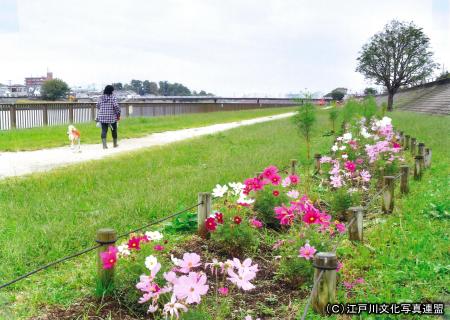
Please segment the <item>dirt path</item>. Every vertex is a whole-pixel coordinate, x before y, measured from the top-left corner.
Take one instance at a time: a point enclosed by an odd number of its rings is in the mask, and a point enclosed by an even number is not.
[[[170,131],[152,134],[145,137],[119,140],[119,148],[112,148],[111,143],[109,149],[103,150],[100,144],[81,144],[81,152],[77,153],[71,150],[70,146],[32,151],[10,152],[0,152],[0,180],[7,177],[20,176],[36,172],[48,171],[54,168],[90,160],[95,160],[118,154],[125,153],[143,148],[163,145],[196,137],[215,133],[243,126],[285,118],[292,116],[295,113],[284,113],[284,114],[262,117],[234,122],[220,124],[216,124],[202,127]]]

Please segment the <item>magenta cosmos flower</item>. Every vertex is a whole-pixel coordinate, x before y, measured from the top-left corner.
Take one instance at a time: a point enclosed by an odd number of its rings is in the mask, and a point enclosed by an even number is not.
[[[210,286],[206,285],[207,279],[205,274],[200,274],[195,272],[191,272],[186,277],[186,275],[179,277],[177,281],[174,286],[173,291],[176,296],[179,300],[185,299],[187,304],[197,303],[198,304],[201,300],[201,296],[206,294]]]
[[[216,230],[217,225],[215,219],[216,218],[210,217],[205,220],[205,226],[208,231],[212,232]]]
[[[303,257],[307,260],[312,259],[317,250],[313,247],[311,246],[307,243],[307,244],[300,248],[299,253],[299,257]]]
[[[140,242],[142,239],[141,237],[137,237],[133,236],[128,242],[128,247],[129,249],[140,250]]]
[[[277,167],[273,166],[268,166],[270,167],[265,168],[262,175],[263,175],[263,177],[268,179],[270,180],[273,176],[277,175],[278,171]]]
[[[345,168],[350,172],[354,172],[356,168],[356,166],[354,162],[350,161],[346,161],[345,164]]]
[[[101,252],[100,255],[103,265],[103,269],[109,269],[113,268],[117,261],[117,255],[118,251],[116,247],[112,246],[109,246],[107,251]]]
[[[296,175],[290,175],[289,177],[291,184],[296,185],[300,182],[300,180],[298,176]]]
[[[316,224],[321,222],[321,217],[322,219],[320,212],[318,212],[318,210],[314,208],[315,209],[311,209],[305,212],[302,219],[306,224]]]

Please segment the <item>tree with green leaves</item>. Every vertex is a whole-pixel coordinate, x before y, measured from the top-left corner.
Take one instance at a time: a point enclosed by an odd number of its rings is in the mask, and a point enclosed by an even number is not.
[[[335,89],[330,93],[333,100],[340,101],[344,98],[345,94],[345,92],[341,90],[340,91],[337,87],[337,89]]]
[[[47,80],[42,84],[40,92],[41,92],[41,97],[46,100],[52,100],[52,101],[63,98],[67,95],[70,89],[66,82],[60,79],[55,79]]]
[[[373,96],[377,94],[377,90],[375,88],[371,87],[368,87],[364,89],[364,95],[369,96]]]
[[[385,86],[388,93],[388,111],[393,111],[393,97],[400,87],[423,80],[433,72],[437,65],[433,61],[433,54],[430,50],[430,40],[425,34],[422,29],[418,27],[412,22],[407,23],[394,20],[385,26],[384,30],[376,34],[363,46],[359,56],[357,59],[358,63],[356,70],[364,75],[365,78],[373,80],[376,84]]]
[[[335,124],[337,119],[339,115],[339,111],[335,105],[329,110],[329,119],[332,125],[332,132],[335,133]]]
[[[308,102],[303,105],[299,107],[298,112],[293,118],[295,124],[304,138],[306,143],[307,159],[310,160],[311,148],[311,142],[312,130],[314,125],[316,121],[316,108],[312,103]]]

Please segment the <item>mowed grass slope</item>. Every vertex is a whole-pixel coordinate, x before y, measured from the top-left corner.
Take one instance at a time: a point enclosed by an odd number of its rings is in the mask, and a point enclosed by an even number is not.
[[[36,174],[23,178],[0,181],[0,224],[2,231],[0,235],[0,282],[4,282],[27,271],[93,244],[96,230],[102,227],[114,227],[119,234],[193,204],[197,202],[197,192],[212,190],[216,183],[225,183],[231,181],[240,181],[272,163],[281,166],[287,165],[290,158],[305,158],[302,143],[289,118],[235,129],[226,132],[113,158],[55,170],[46,174]],[[91,254],[34,276],[10,288],[7,299],[18,300],[14,307],[16,313],[27,314],[42,304],[68,304],[73,298],[94,290],[93,275],[95,271],[95,260]],[[318,128],[315,137],[317,153],[327,149],[332,138],[321,138],[322,128]]]
[[[132,118],[124,118],[120,121],[119,128],[119,139],[141,137],[152,133],[165,131],[204,126],[216,123],[222,123],[273,115],[293,111],[295,107],[285,107],[281,108],[259,109],[248,110],[189,114],[148,118],[144,117]],[[8,151],[31,150],[53,147],[64,146],[69,144],[67,136],[67,125],[61,125],[38,128],[10,130],[8,131],[0,131],[0,151]],[[100,129],[95,126],[95,122],[74,124],[81,131],[81,143],[100,143]],[[107,135],[111,140],[111,132]]]
[[[363,244],[352,243],[345,239],[337,252],[339,258],[344,264],[343,273],[353,280],[359,277],[364,278],[365,284],[356,286],[354,290],[346,291],[341,281],[337,291],[339,303],[419,303],[442,302],[450,304],[450,253],[449,249],[450,233],[449,218],[431,218],[429,214],[432,209],[431,202],[450,212],[450,191],[449,187],[450,177],[449,151],[450,139],[450,117],[428,115],[409,112],[395,112],[386,115],[392,117],[395,128],[417,138],[417,142],[423,142],[432,149],[432,166],[425,173],[421,181],[416,181],[410,176],[410,193],[400,197],[397,181],[395,209],[392,215],[379,214],[370,227],[365,226]],[[405,315],[383,317],[364,314],[363,319],[383,319],[406,318]],[[408,319],[436,319],[436,316],[408,315]],[[367,214],[377,214],[381,205],[380,200]],[[310,310],[307,319],[323,319]],[[341,319],[338,317],[330,317],[330,319]],[[302,312],[306,301],[301,306]]]

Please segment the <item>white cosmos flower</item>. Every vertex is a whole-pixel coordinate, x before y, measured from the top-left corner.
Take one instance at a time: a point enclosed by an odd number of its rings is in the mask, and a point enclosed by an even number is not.
[[[372,135],[369,133],[368,132],[366,128],[364,127],[362,127],[360,132],[363,137],[366,138],[366,139],[371,137]]]
[[[335,152],[338,150],[338,147],[335,143],[331,148],[332,151]]]
[[[229,185],[233,190],[233,195],[239,195],[245,187],[245,185],[239,182],[234,182],[236,183],[230,182]]]
[[[352,134],[350,133],[345,133],[343,136],[343,140],[346,141],[350,141],[352,138]]]
[[[249,205],[255,202],[255,200],[247,197],[247,196],[242,193],[241,194],[238,200],[237,199],[237,203],[241,204],[245,204]]]
[[[215,197],[223,197],[224,195],[228,190],[228,186],[226,185],[222,186],[218,184],[217,184],[213,191],[212,195]]]
[[[146,257],[145,261],[145,265],[149,270],[153,270],[158,263],[157,258],[155,256],[151,255],[147,257]]]
[[[339,150],[345,150],[346,148],[346,146],[343,146],[339,147]]]
[[[347,154],[343,154],[341,157],[343,158],[341,159],[347,159],[348,157],[348,155]]]
[[[161,240],[163,237],[162,233],[161,233],[158,231],[147,231],[145,234],[148,239],[148,240],[153,241]]]
[[[287,191],[287,196],[293,199],[298,199],[300,194],[299,193],[297,190],[292,190],[288,192]]]
[[[126,244],[119,245],[117,248],[119,253],[119,255],[123,256],[127,256],[131,254],[131,253],[128,247],[128,244],[124,243]]]
[[[175,294],[173,294],[170,302],[169,302],[164,305],[163,314],[166,316],[166,320],[167,318],[170,313],[170,315],[171,320],[175,315],[176,319],[179,319],[179,313],[178,311],[179,309],[185,312],[189,309],[184,305],[178,302],[177,302]]]

